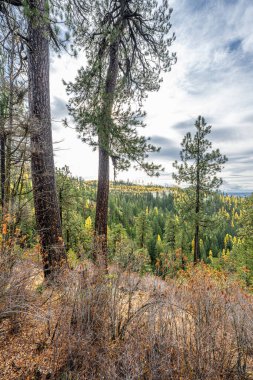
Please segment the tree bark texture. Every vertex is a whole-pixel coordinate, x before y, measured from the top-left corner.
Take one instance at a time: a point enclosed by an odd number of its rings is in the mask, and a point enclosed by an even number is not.
[[[35,211],[37,228],[40,238],[41,250],[45,277],[52,275],[66,262],[66,255],[62,235],[59,206],[57,195],[55,177],[51,121],[49,78],[49,26],[46,9],[46,0],[29,0],[29,4],[31,15],[28,19],[28,39],[29,43],[28,54],[29,103],[31,138],[31,164]]]
[[[118,74],[119,64],[118,60],[119,46],[119,39],[115,39],[117,40],[110,45],[110,56],[105,88],[102,116],[102,125],[99,131],[99,159],[98,182],[97,197],[96,210],[95,225],[94,248],[94,259],[100,267],[106,269],[107,267],[107,228],[108,210],[109,188],[109,163],[110,127],[112,120],[112,109]]]

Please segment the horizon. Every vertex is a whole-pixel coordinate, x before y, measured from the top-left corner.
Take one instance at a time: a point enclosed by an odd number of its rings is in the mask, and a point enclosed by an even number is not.
[[[253,85],[253,35],[250,31],[252,27],[253,3],[248,0],[200,0],[197,5],[185,0],[171,0],[169,3],[173,10],[171,19],[172,27],[171,33],[175,32],[176,38],[170,50],[177,53],[178,61],[172,68],[171,72],[166,75],[158,93],[150,93],[143,107],[147,114],[145,121],[147,126],[143,132],[145,136],[150,136],[153,144],[161,147],[160,153],[149,155],[155,163],[161,163],[165,169],[159,178],[151,178],[157,184],[168,183],[171,187],[174,183],[172,176],[172,162],[179,158],[180,144],[186,132],[191,132],[198,114],[205,117],[207,124],[213,125],[210,139],[213,143],[213,148],[219,148],[222,154],[226,155],[228,160],[220,176],[224,179],[221,191],[250,192],[253,187],[253,181],[250,168],[253,161],[253,151],[250,143],[253,138],[253,114],[252,110],[253,94],[251,89]],[[83,53],[80,53],[78,59],[72,58],[65,53],[60,60],[55,54],[52,59],[51,81],[51,92],[54,135],[54,140],[58,142],[56,156],[56,166],[61,167],[68,165],[73,175],[89,179],[97,177],[98,154],[78,139],[72,122],[70,130],[62,127],[61,119],[68,117],[66,108],[67,98],[62,80],[69,81],[74,80],[77,71],[85,61]],[[151,182],[150,178],[142,172],[132,169],[127,172],[120,173],[118,178],[124,180]]]
[[[187,187],[180,186],[176,184],[172,185],[166,184],[168,183],[160,184],[156,183],[151,181],[152,182],[145,182],[142,180],[138,180],[136,181],[128,179],[117,179],[116,177],[116,180],[110,179],[110,184],[121,184],[121,183],[135,186],[136,185],[146,187],[156,187],[169,188],[167,189],[173,188],[177,188],[184,189]],[[235,190],[231,189],[230,191],[223,190],[220,188],[214,191],[215,192],[231,195],[241,194],[242,195],[251,195],[253,192],[253,190]],[[77,179],[80,179],[85,182],[97,182],[97,178],[90,178],[88,179],[81,176],[74,176],[71,172],[70,175]],[[57,169],[62,169],[58,167],[57,167]]]

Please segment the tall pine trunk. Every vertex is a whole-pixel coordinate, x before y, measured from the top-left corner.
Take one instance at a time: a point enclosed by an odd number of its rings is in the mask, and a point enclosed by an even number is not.
[[[106,269],[107,267],[107,228],[108,210],[109,188],[109,165],[110,133],[112,118],[112,110],[118,74],[118,61],[119,41],[117,37],[116,41],[111,44],[110,49],[109,63],[106,80],[103,106],[102,113],[102,120],[99,132],[99,160],[98,183],[96,209],[95,225],[94,248],[94,259],[101,268]]]
[[[194,264],[201,260],[200,256],[199,237],[199,222],[200,202],[200,164],[199,160],[200,150],[199,144],[200,146],[199,136],[198,134],[197,156],[196,171],[196,195],[195,216],[195,229],[194,250]]]
[[[29,0],[30,14],[28,18],[28,39],[29,43],[28,54],[29,103],[31,136],[31,163],[34,201],[37,229],[40,237],[41,249],[45,277],[55,274],[66,260],[66,255],[62,235],[59,207],[56,188],[51,122],[50,100],[49,77],[49,26],[46,0]]]
[[[200,255],[199,236],[199,220],[200,202],[199,196],[200,190],[199,185],[199,181],[197,181],[196,194],[196,198],[195,217],[195,229],[194,248],[194,263],[196,264],[201,259]]]
[[[109,155],[106,149],[101,146],[99,148],[99,167],[98,180],[97,197],[96,208],[95,225],[94,248],[94,256],[95,260],[99,267],[106,269],[107,267],[107,228],[108,210],[109,188]]]

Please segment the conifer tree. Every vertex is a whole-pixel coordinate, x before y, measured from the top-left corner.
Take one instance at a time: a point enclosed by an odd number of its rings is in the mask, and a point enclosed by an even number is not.
[[[15,37],[15,41],[26,47],[25,52],[28,70],[29,113],[30,123],[31,159],[32,176],[35,212],[37,228],[40,238],[42,256],[45,276],[49,276],[56,272],[61,265],[65,262],[66,256],[62,235],[59,207],[56,189],[51,122],[49,81],[49,47],[50,39],[53,35],[49,13],[49,4],[47,0],[0,0],[0,13],[3,15],[1,21],[6,25],[9,30],[7,32]]]
[[[166,247],[166,251],[172,253],[176,252],[175,251],[176,245],[176,225],[175,218],[171,215],[170,214],[167,218],[165,226],[164,237]]]
[[[109,165],[110,157],[117,170],[128,169],[133,161],[138,168],[142,168],[150,175],[157,174],[160,167],[146,160],[148,152],[158,151],[145,137],[137,135],[137,127],[144,127],[143,120],[145,115],[142,111],[142,103],[148,91],[155,91],[159,89],[161,78],[161,71],[168,71],[175,60],[175,55],[169,54],[169,48],[174,38],[169,36],[171,10],[168,6],[168,1],[164,0],[160,6],[156,0],[120,0],[91,2],[87,0],[82,3],[88,10],[84,27],[79,14],[73,18],[75,24],[74,29],[77,44],[84,46],[87,58],[87,66],[79,71],[76,81],[67,85],[67,92],[72,95],[69,105],[69,110],[75,121],[81,139],[99,151],[99,165],[96,214],[95,223],[95,254],[98,253],[101,264],[106,267],[107,245],[107,222],[109,187]]]
[[[147,212],[143,211],[136,217],[135,223],[136,241],[139,249],[140,248],[146,248],[150,239],[153,237],[151,225],[148,216]]]
[[[188,194],[190,195],[189,200],[188,209],[191,215],[194,219],[195,230],[194,243],[194,262],[196,263],[201,259],[200,250],[200,227],[205,226],[207,219],[205,213],[204,206],[207,195],[219,188],[223,180],[215,175],[221,171],[227,159],[225,155],[221,155],[219,149],[211,150],[213,144],[206,138],[211,132],[211,125],[207,126],[204,118],[199,116],[195,123],[196,131],[195,135],[193,137],[189,131],[181,142],[182,150],[180,153],[182,163],[181,164],[175,161],[173,165],[177,172],[178,173],[173,173],[173,177],[179,184],[184,183],[189,185]]]

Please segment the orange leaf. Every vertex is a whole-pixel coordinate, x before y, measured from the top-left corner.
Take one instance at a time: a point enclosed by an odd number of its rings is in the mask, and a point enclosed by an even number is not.
[[[4,223],[2,227],[2,234],[5,235],[7,234],[7,223]]]

